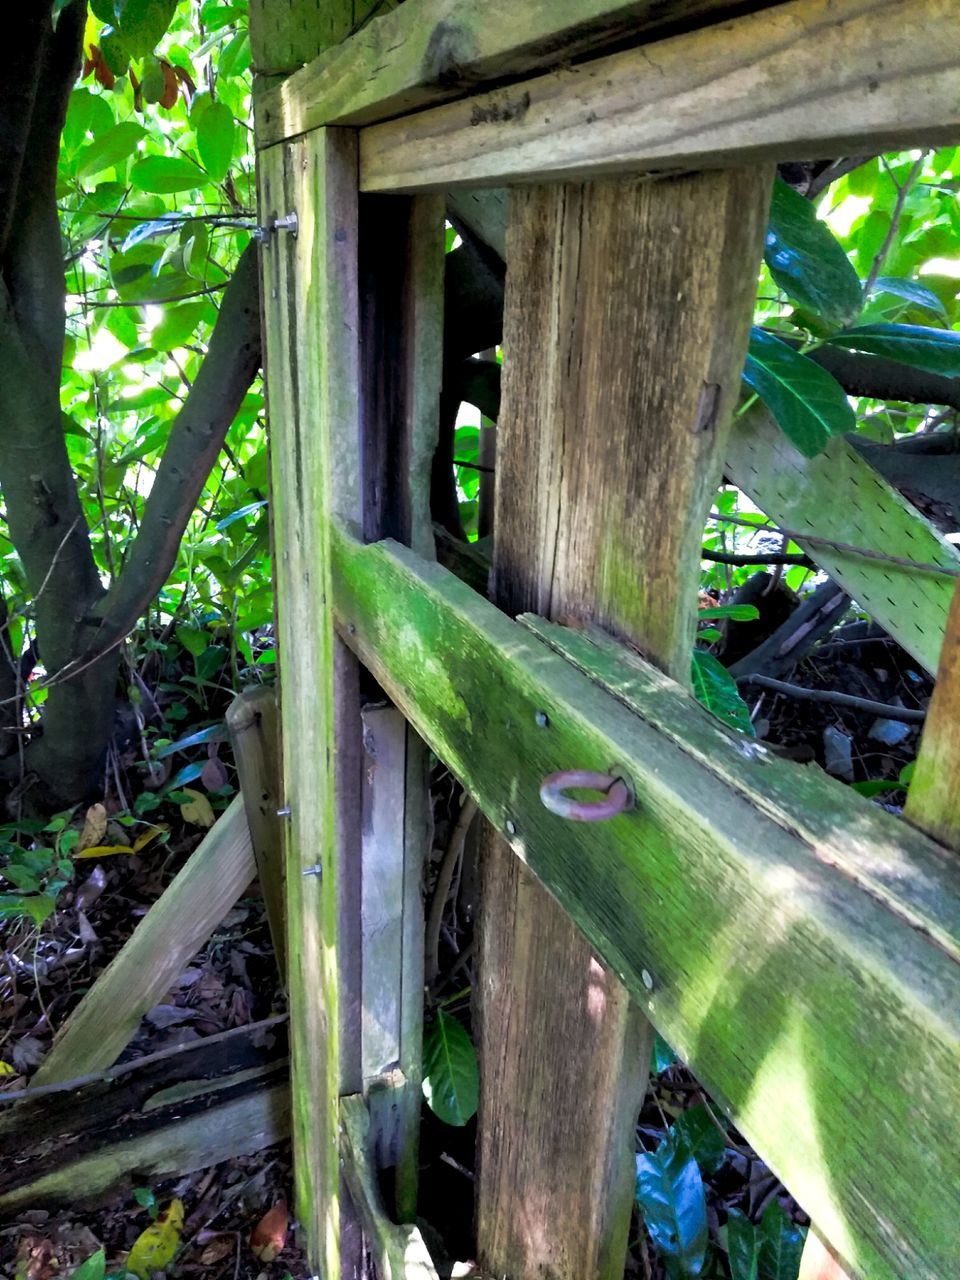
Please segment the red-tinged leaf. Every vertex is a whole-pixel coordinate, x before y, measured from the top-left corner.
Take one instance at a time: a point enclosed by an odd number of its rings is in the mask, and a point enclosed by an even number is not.
[[[284,1200],[280,1199],[266,1212],[252,1232],[250,1238],[250,1249],[259,1261],[269,1263],[275,1261],[284,1248],[289,1224],[288,1208]]]

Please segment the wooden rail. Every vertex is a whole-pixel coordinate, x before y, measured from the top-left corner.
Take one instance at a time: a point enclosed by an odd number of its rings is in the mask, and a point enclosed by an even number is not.
[[[789,160],[951,142],[960,131],[960,59],[955,40],[957,13],[953,0],[795,0],[742,18],[611,55],[361,130],[360,185],[366,191],[419,190],[573,178],[616,172],[732,165],[763,159]]]
[[[555,627],[544,634],[577,657],[577,666],[441,570],[390,544],[362,547],[340,534],[335,543],[334,581],[341,631],[431,747],[451,766],[524,863],[553,893],[667,1038],[710,1088],[847,1261],[872,1280],[946,1277],[960,1249],[960,1158],[941,1121],[960,1104],[960,1022],[955,995],[960,974],[960,894],[953,855],[823,775],[773,758],[761,745],[733,738],[666,678],[637,657],[591,648],[582,635]],[[610,823],[585,827],[548,815],[537,798],[541,776],[566,766],[607,769],[615,762],[637,791],[636,811]],[[864,1169],[876,1171],[863,1194]]]

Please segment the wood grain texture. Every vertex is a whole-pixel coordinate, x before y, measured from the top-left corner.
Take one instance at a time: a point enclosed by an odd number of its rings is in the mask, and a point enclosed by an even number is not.
[[[773,521],[791,530],[927,564],[942,565],[947,572],[942,576],[847,553],[798,537],[801,547],[917,660],[931,673],[936,671],[953,590],[960,557],[933,525],[874,469],[844,437],[833,438],[819,456],[807,459],[792,445],[762,404],[756,403],[735,423],[726,451],[725,472]]]
[[[295,209],[299,218],[298,236],[275,232],[262,254],[273,520],[281,688],[284,803],[292,810],[285,827],[285,866],[291,1020],[292,1089],[297,1205],[312,1269],[331,1277],[339,1276],[341,1236],[336,1098],[361,1089],[360,834],[361,737],[357,663],[334,638],[330,608],[328,521],[333,512],[359,530],[360,501],[356,150],[350,131],[319,131],[306,140],[263,152],[260,165],[261,221]],[[323,875],[303,874],[318,865]]]
[[[377,1183],[376,1170],[372,1155],[369,1115],[362,1096],[343,1097],[340,1102],[340,1117],[344,1171],[351,1196],[363,1226],[365,1239],[374,1259],[378,1280],[437,1280],[437,1272],[419,1228],[413,1225],[399,1225],[391,1221],[383,1205]]]
[[[664,668],[686,681],[693,635],[698,538],[717,480],[745,348],[772,176],[765,170],[683,178],[653,185],[626,180],[515,190],[508,220],[503,395],[499,424],[492,598],[504,609],[591,620],[638,645]],[[494,1274],[622,1277],[632,1203],[634,1126],[646,1086],[652,1033],[620,982],[601,965],[575,925],[493,832],[486,841],[480,942],[481,1086],[478,1239],[481,1264]]]
[[[271,88],[258,103],[257,128],[260,145],[268,145],[323,125],[356,125],[384,119],[475,90],[479,84],[561,65],[575,57],[664,29],[721,19],[733,13],[766,6],[778,0],[549,0],[516,5],[509,0],[405,0],[397,11],[378,16],[348,41],[323,53],[281,85]],[[281,46],[280,65],[288,70],[317,53],[329,40],[311,50],[309,34],[290,21],[290,8],[304,10],[317,4],[317,0],[260,0],[257,24],[251,19],[255,66],[265,69],[259,28],[269,23],[277,29]]]
[[[136,1172],[138,1184],[181,1176],[237,1157],[251,1155],[289,1137],[290,1119],[290,1094],[285,1081],[231,1097],[229,1085],[224,1087],[228,1097],[220,1103],[207,1099],[212,1104],[195,1114],[133,1137],[111,1141],[72,1160],[67,1155],[54,1170],[0,1196],[0,1211],[12,1213],[44,1204],[76,1210],[84,1205],[101,1203],[112,1189],[131,1185],[131,1172]]]
[[[167,993],[186,964],[202,946],[257,873],[241,796],[237,796],[196,848],[189,859],[56,1034],[55,1042],[32,1079],[34,1086],[65,1080],[111,1066],[134,1036],[145,1013]]]
[[[943,641],[935,688],[928,713],[904,812],[907,819],[953,849],[960,848],[960,715],[960,588],[954,591]]]
[[[949,1117],[958,1111],[960,908],[955,859],[943,847],[826,777],[821,782],[830,804],[819,840],[796,830],[788,808],[776,813],[729,783],[747,744],[689,701],[689,714],[703,725],[694,742],[681,725],[682,744],[604,687],[604,676],[580,670],[441,569],[389,544],[366,547],[336,535],[334,574],[337,612],[343,632],[413,725],[477,800],[511,847],[558,900],[611,968],[841,1254],[872,1280],[940,1280],[951,1274],[960,1249],[960,1159]],[[592,827],[557,819],[544,810],[537,795],[541,777],[572,762],[603,771],[615,760],[633,781],[637,800],[634,812]],[[891,882],[883,899],[849,865],[880,856],[908,889],[901,907]],[[915,918],[920,903],[937,923],[938,937]],[[649,667],[649,679],[667,687],[668,678]],[[802,766],[784,765],[799,779],[807,777]]]
[[[282,791],[280,777],[280,728],[276,686],[261,685],[245,690],[234,699],[226,713],[247,821],[281,983],[286,981],[286,934],[282,820],[278,813],[282,803]]]
[[[953,0],[796,0],[733,20],[563,69],[483,94],[361,130],[361,189],[372,191],[414,190],[583,177],[618,171],[711,167],[771,159],[795,160],[953,142],[960,126],[960,58],[954,37],[958,15]]]

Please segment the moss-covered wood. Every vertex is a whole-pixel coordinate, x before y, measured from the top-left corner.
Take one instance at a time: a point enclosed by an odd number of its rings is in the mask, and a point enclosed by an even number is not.
[[[845,1258],[872,1280],[940,1280],[951,1273],[960,1245],[960,1159],[946,1115],[957,1112],[960,1022],[956,1003],[960,901],[952,856],[922,835],[823,777],[832,810],[820,839],[797,829],[789,811],[773,810],[729,783],[734,760],[763,759],[763,747],[731,735],[691,704],[688,713],[702,728],[664,730],[572,664],[443,571],[390,544],[363,548],[337,533],[333,584],[342,631],[431,747],[451,766],[520,857],[557,898],[667,1038],[695,1070]],[[636,810],[602,825],[568,823],[545,812],[537,797],[541,777],[558,768],[622,769],[636,789]],[[865,879],[873,851],[892,876],[884,897]]]
[[[722,18],[734,10],[764,7],[778,0],[550,0],[517,4],[510,0],[405,0],[396,13],[376,0],[364,0],[362,8],[377,10],[377,16],[346,42],[313,58],[319,49],[332,42],[329,37],[317,43],[316,32],[328,33],[329,18],[316,12],[316,0],[260,0],[257,21],[250,21],[255,65],[267,72],[297,73],[264,95],[258,107],[258,145],[267,145],[327,124],[353,125],[384,119],[469,92],[483,81],[492,82],[534,70],[563,65],[573,57],[663,30]],[[271,58],[266,57],[267,36],[273,34]],[[344,0],[328,7],[342,10]]]
[[[361,1090],[360,1029],[360,881],[359,877],[360,749],[359,697],[355,662],[334,637],[330,612],[328,521],[333,512],[359,526],[357,230],[355,138],[349,131],[325,131],[261,154],[260,205],[263,221],[296,211],[299,233],[274,232],[263,254],[271,444],[271,483],[282,704],[283,801],[290,811],[286,825],[285,866],[291,1020],[292,1098],[297,1208],[312,1269],[338,1276],[342,1234],[336,1098]]]
[[[498,426],[493,598],[507,612],[532,609],[553,617],[591,619],[640,647],[663,668],[686,681],[693,635],[699,534],[716,487],[745,351],[772,173],[740,170],[641,184],[625,178],[579,185],[532,186],[512,192],[508,232],[502,411]],[[522,1280],[543,1275],[621,1280],[634,1195],[634,1129],[647,1083],[652,1029],[619,980],[599,963],[588,941],[502,841],[486,842],[480,938],[481,1091],[478,1198],[478,1250],[483,1269]]]
[[[790,443],[763,405],[756,404],[736,423],[726,450],[726,473],[771,519],[786,528],[813,536],[809,545],[799,536],[798,543],[929,672],[936,672],[951,598],[960,566],[960,557],[928,521],[871,466],[845,438],[834,438],[820,455],[807,459]],[[830,540],[924,565],[943,566],[943,575],[911,569],[909,565],[854,554],[829,546]]]
[[[772,159],[869,153],[906,146],[952,144],[960,127],[960,61],[954,37],[957,17],[954,0],[794,0],[725,22],[563,68],[538,77],[364,128],[361,133],[361,189],[373,191],[419,190],[591,177],[614,172],[713,167]]]

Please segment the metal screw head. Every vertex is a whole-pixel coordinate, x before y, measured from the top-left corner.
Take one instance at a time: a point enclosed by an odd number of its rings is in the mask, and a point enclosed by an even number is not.
[[[654,987],[654,980],[651,974],[645,968],[641,972],[641,977],[644,987],[649,991],[653,991]]]
[[[316,865],[303,869],[301,874],[305,877],[311,876],[322,877],[323,872],[323,868],[321,864],[315,864]]]
[[[290,805],[286,805],[276,809],[276,816],[283,818],[287,818],[291,816],[292,811]]]
[[[545,728],[549,726],[549,718],[545,712],[539,709],[535,714],[535,724],[541,728]]]
[[[505,824],[505,828],[508,834],[512,836],[516,834],[517,829],[516,825],[513,821],[508,819]]]

